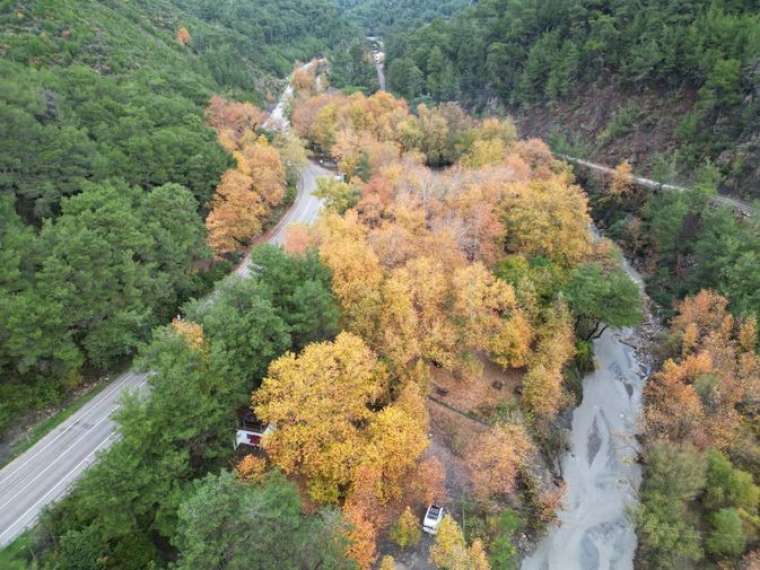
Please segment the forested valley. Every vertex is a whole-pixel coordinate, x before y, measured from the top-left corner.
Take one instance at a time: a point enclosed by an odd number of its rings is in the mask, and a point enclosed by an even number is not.
[[[558,151],[614,163],[629,159],[638,170],[660,179],[692,181],[691,173],[709,159],[720,171],[724,188],[737,194],[757,199],[758,131],[760,123],[760,16],[757,1],[646,1],[484,0],[446,20],[438,20],[425,27],[399,31],[386,37],[389,87],[408,99],[456,100],[481,110],[506,109],[514,114],[523,132],[546,138]]]
[[[348,26],[335,25],[337,11],[330,2],[172,2],[165,0],[137,2],[4,2],[0,11],[1,76],[0,137],[0,239],[3,243],[0,295],[0,434],[20,413],[58,401],[86,377],[123,362],[156,325],[173,317],[180,303],[205,291],[230,265],[211,263],[212,255],[204,236],[204,221],[222,173],[236,163],[203,116],[213,94],[261,104],[277,95],[296,58],[308,59],[349,37]]]
[[[713,201],[719,189],[752,197],[757,177],[759,18],[756,2],[542,2],[527,0],[420,2],[364,0],[164,0],[59,2],[0,2],[0,115],[6,127],[0,135],[0,433],[6,433],[126,367],[145,375],[146,390],[124,393],[113,416],[117,429],[81,476],[0,556],[0,566],[13,570],[232,569],[529,570],[557,530],[577,523],[574,508],[597,509],[571,482],[576,461],[596,475],[585,490],[620,493],[620,516],[579,533],[580,559],[569,541],[553,553],[569,568],[594,568],[605,555],[637,568],[754,570],[760,563],[759,423],[760,218]],[[596,381],[619,388],[609,410],[597,410],[582,449],[573,437],[587,390]],[[612,176],[592,176],[561,159],[563,153],[614,160]],[[634,171],[689,183],[686,192],[648,190],[635,183]],[[256,444],[240,444],[235,432],[248,417],[266,426]],[[385,39],[389,91],[379,91],[375,39]],[[445,506],[434,532],[427,526],[430,505]],[[0,472],[0,486],[13,481],[13,462]],[[588,101],[611,94],[597,114]],[[616,531],[633,534],[633,543],[617,542]]]

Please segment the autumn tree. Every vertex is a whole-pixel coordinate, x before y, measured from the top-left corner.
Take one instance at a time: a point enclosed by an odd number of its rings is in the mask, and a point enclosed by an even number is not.
[[[726,299],[711,291],[703,291],[693,297],[685,299],[679,306],[679,314],[673,319],[672,330],[674,339],[680,346],[680,355],[666,361],[661,370],[654,375],[646,387],[648,402],[645,412],[648,432],[659,437],[679,441],[689,441],[700,447],[712,446],[724,449],[738,441],[736,436],[744,431],[738,407],[740,403],[752,398],[760,381],[760,361],[754,349],[754,321],[750,319],[738,324],[728,312]]]
[[[301,474],[307,478],[311,495],[319,501],[334,502],[340,498],[342,489],[350,482],[352,465],[357,462],[364,447],[362,426],[371,420],[373,413],[369,406],[381,400],[386,392],[387,373],[376,357],[359,337],[342,332],[332,343],[318,343],[307,346],[300,356],[288,353],[272,363],[260,390],[254,394],[253,401],[257,416],[268,423],[276,423],[277,429],[264,444],[274,464],[289,474]]]
[[[359,222],[355,214],[350,213],[344,218],[328,215],[321,220],[319,231],[321,238],[319,249],[321,259],[331,269],[333,289],[340,302],[347,328],[359,334],[366,339],[375,339],[380,304],[380,287],[383,277],[378,258],[366,242],[366,230]]]
[[[445,501],[447,495],[445,483],[446,475],[445,469],[439,459],[435,457],[429,457],[419,462],[409,477],[406,487],[406,500],[413,503],[424,506],[434,503],[441,503]]]
[[[445,314],[449,286],[445,271],[441,263],[428,257],[420,257],[393,271],[383,289],[384,308],[381,314],[382,345],[390,357],[400,366],[404,366],[415,358],[421,357],[451,369],[456,365],[457,341],[456,330]]]
[[[185,46],[189,45],[192,39],[189,30],[184,26],[180,26],[177,30],[176,35],[176,39],[181,45]]]
[[[300,170],[306,162],[305,151],[297,138],[287,135],[280,135],[275,140],[276,147],[269,143],[265,137],[256,135],[256,130],[263,122],[264,114],[254,106],[248,103],[231,102],[219,96],[213,96],[206,111],[207,122],[215,128],[221,145],[233,155],[237,163],[237,168],[226,171],[217,187],[206,222],[209,244],[216,254],[220,256],[231,253],[248,244],[253,237],[260,233],[271,208],[280,204],[284,196],[287,182],[295,183]]]
[[[412,513],[411,508],[407,506],[392,528],[391,533],[391,538],[396,544],[402,548],[416,545],[421,538],[420,524],[418,518]]]
[[[235,156],[238,162],[238,168],[240,172],[251,179],[253,188],[259,197],[270,207],[278,205],[282,200],[285,190],[285,169],[280,158],[279,152],[263,137],[259,137],[253,142],[245,144]]]
[[[632,167],[628,161],[624,161],[618,164],[614,170],[610,183],[609,191],[611,195],[621,200],[633,191]]]
[[[183,337],[189,346],[196,350],[202,350],[206,344],[202,325],[194,322],[181,319],[174,319],[172,322],[172,327],[179,335]]]
[[[502,219],[505,229],[504,247],[508,253],[522,253],[528,256],[545,256],[562,264],[571,266],[583,260],[591,251],[591,241],[588,229],[591,223],[586,195],[579,186],[568,184],[564,177],[554,176],[547,179],[534,179],[529,182],[512,185],[506,199],[502,203]]]
[[[506,145],[501,139],[493,139],[491,140],[476,140],[459,162],[464,166],[470,168],[481,168],[486,166],[499,164],[503,161],[506,151]]]
[[[387,406],[373,417],[368,431],[369,443],[365,451],[365,461],[374,461],[378,472],[378,478],[375,488],[376,495],[384,503],[399,499],[402,494],[407,478],[428,445],[427,434],[427,411],[418,388],[413,385],[405,388],[407,392],[415,392],[410,396],[402,396],[395,402]]]
[[[446,570],[490,570],[490,566],[481,541],[477,538],[468,549],[461,529],[450,514],[446,514],[438,528],[434,544],[430,550],[430,559],[436,567]]]
[[[256,455],[251,454],[247,454],[239,461],[235,467],[235,472],[238,478],[244,481],[260,482],[262,480],[267,468],[267,463],[265,459]]]
[[[507,495],[514,491],[519,471],[534,451],[534,447],[530,438],[521,424],[499,424],[478,436],[468,460],[476,493],[483,499],[496,495]]]
[[[286,252],[293,255],[303,255],[310,247],[314,246],[313,238],[308,225],[299,223],[290,223],[285,230],[285,239],[283,247]]]
[[[469,555],[470,563],[469,567],[473,570],[491,570],[491,566],[485,548],[481,539],[477,538],[472,542],[469,551]]]
[[[211,99],[206,110],[206,120],[217,132],[220,142],[229,153],[238,149],[244,135],[255,132],[258,127],[262,125],[265,119],[265,113],[250,103],[230,101],[219,95],[215,95]]]
[[[261,231],[263,219],[267,211],[266,206],[259,195],[253,191],[253,179],[237,170],[228,170],[223,176],[212,202],[212,209],[206,220],[209,244],[217,254],[222,255],[235,251],[248,242]]]
[[[455,298],[452,315],[462,324],[464,345],[474,350],[486,349],[492,354],[494,361],[505,367],[520,367],[526,364],[530,349],[533,333],[529,322],[518,306],[515,292],[511,285],[497,278],[480,263],[475,263],[456,270],[452,282]]]
[[[710,428],[706,423],[705,412],[694,384],[698,377],[705,377],[712,372],[712,361],[707,354],[689,356],[680,363],[670,360],[666,361],[662,369],[652,377],[646,388],[646,395],[651,404],[647,406],[645,413],[648,432],[654,436],[679,441],[693,441],[703,446],[707,444],[705,430]]]
[[[387,555],[382,558],[379,570],[396,570],[397,566],[393,557],[389,555]]]
[[[325,210],[339,214],[344,214],[349,209],[355,206],[358,201],[361,194],[360,190],[355,186],[331,177],[322,177],[317,180],[317,189],[314,193],[315,196],[323,200]]]
[[[569,311],[565,303],[558,301],[544,311],[537,344],[531,358],[528,372],[523,378],[523,403],[541,418],[552,419],[559,410],[562,400],[563,367],[575,353],[573,325]]]
[[[357,564],[360,569],[365,570],[369,570],[372,566],[376,559],[376,548],[377,528],[368,517],[368,513],[359,506],[352,504],[347,504],[343,511],[344,517],[350,526],[346,535],[349,542],[349,546],[346,550],[346,556]]]

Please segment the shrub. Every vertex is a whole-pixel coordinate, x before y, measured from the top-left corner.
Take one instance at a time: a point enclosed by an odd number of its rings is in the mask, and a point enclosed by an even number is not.
[[[743,552],[746,543],[746,539],[743,528],[741,518],[737,510],[732,508],[726,508],[714,513],[711,519],[713,529],[707,538],[706,545],[708,552],[720,557],[737,557]]]

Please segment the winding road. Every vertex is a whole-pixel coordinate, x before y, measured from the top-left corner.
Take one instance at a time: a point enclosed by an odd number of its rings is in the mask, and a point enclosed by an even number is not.
[[[46,507],[65,495],[72,485],[97,458],[99,452],[109,447],[118,437],[117,427],[111,417],[125,391],[146,389],[147,374],[128,372],[115,380],[106,389],[32,447],[0,471],[0,547],[8,545],[26,529],[33,525]],[[311,161],[302,172],[297,195],[294,204],[268,236],[267,242],[280,245],[284,242],[287,227],[292,223],[313,223],[318,216],[322,202],[313,195],[318,177],[331,175],[330,171]],[[284,111],[286,102],[292,95],[292,89],[288,87],[270,116],[267,127],[284,130],[289,127]],[[247,256],[235,272],[242,276],[248,276],[250,260]]]

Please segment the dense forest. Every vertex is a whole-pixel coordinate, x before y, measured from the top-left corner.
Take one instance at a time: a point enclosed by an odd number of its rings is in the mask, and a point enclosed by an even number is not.
[[[631,444],[607,426],[608,439],[586,460],[621,464],[618,443],[639,459],[643,482],[599,481],[635,497],[615,524],[636,532],[636,567],[754,570],[760,562],[760,338],[760,214],[745,216],[712,200],[720,187],[758,196],[749,183],[760,177],[760,8],[756,0],[502,0],[423,2],[384,0],[105,0],[22,2],[0,1],[0,368],[0,435],[30,412],[60,402],[84,384],[133,361],[151,390],[126,395],[114,415],[119,437],[0,559],[13,570],[209,569],[384,570],[431,565],[442,570],[514,570],[552,528],[569,497],[566,459],[586,380],[595,369],[632,401]],[[260,244],[296,196],[321,199],[318,219],[287,226],[282,246]],[[613,366],[601,366],[600,336],[632,349],[623,354],[640,379],[641,403]],[[622,159],[612,176],[601,180],[575,171],[552,150]],[[691,191],[650,193],[632,183],[632,168],[690,180]],[[366,32],[387,39],[390,92],[379,91]],[[259,446],[233,446],[236,425],[252,416],[268,427]],[[287,129],[272,128],[265,109],[288,84]],[[447,506],[436,536],[422,535],[419,515],[433,502]],[[623,253],[643,277],[645,295],[623,267]],[[246,253],[251,274],[225,276]],[[551,145],[519,132],[546,134]]]
[[[390,32],[406,29],[411,29],[440,17],[449,17],[471,3],[471,0],[337,0],[338,8],[347,19],[357,24],[370,35],[382,36]]]
[[[203,116],[212,94],[218,93],[263,104],[281,89],[281,77],[290,72],[294,58],[310,58],[349,36],[348,27],[336,25],[336,9],[330,2],[292,1],[235,3],[147,0],[139,2],[3,2],[0,9],[1,83],[0,123],[0,239],[3,245],[0,292],[0,433],[17,413],[55,401],[81,382],[82,372],[110,367],[132,352],[154,326],[175,314],[179,303],[207,288],[214,275],[199,270],[209,266],[210,252],[206,245],[204,222],[221,175],[235,163]]]
[[[479,109],[503,106],[515,112],[525,133],[550,137],[559,148],[581,154],[633,161],[638,169],[661,173],[668,167],[682,176],[709,159],[719,167],[725,185],[734,192],[755,196],[760,152],[756,135],[760,124],[759,64],[760,60],[760,15],[756,1],[596,1],[486,0],[447,21],[440,20],[422,28],[394,34],[387,38],[389,87],[408,98],[428,97],[436,101],[457,100]]]
[[[758,503],[760,488],[755,483],[760,467],[757,426],[758,404],[760,400],[760,361],[758,357],[757,318],[760,313],[759,231],[757,215],[748,219],[729,207],[712,204],[709,199],[715,195],[716,173],[710,168],[699,171],[693,191],[650,194],[630,183],[630,166],[622,163],[606,186],[593,179],[586,182],[596,222],[621,244],[631,259],[638,260],[656,309],[668,326],[650,344],[657,367],[644,390],[645,406],[643,426],[645,475],[640,494],[641,504],[635,514],[639,535],[639,563],[645,568],[713,567],[713,563],[734,564],[751,569],[757,563]]]
[[[592,239],[587,200],[567,169],[540,141],[519,141],[510,120],[475,120],[453,104],[410,111],[405,102],[388,94],[323,92],[324,83],[299,72],[292,78],[298,90],[292,113],[293,128],[316,152],[336,160],[346,179],[323,178],[317,188],[326,210],[315,226],[291,226],[283,249],[265,245],[252,250],[253,277],[230,277],[219,285],[213,299],[185,302],[179,319],[158,328],[140,351],[140,366],[152,372],[150,397],[130,396],[116,415],[122,436],[63,501],[49,511],[29,539],[26,552],[43,568],[370,568],[379,559],[380,543],[387,536],[403,552],[421,542],[414,511],[448,494],[449,469],[458,469],[469,483],[451,491],[467,493],[468,527],[447,516],[429,554],[437,568],[490,568],[489,558],[509,567],[517,562],[516,532],[539,534],[552,519],[562,492],[554,480],[541,476],[559,449],[557,418],[576,398],[569,368],[588,366],[586,346],[602,326],[634,325],[640,318],[637,288],[620,269],[611,243]],[[249,104],[214,99],[206,115],[224,145],[238,156],[238,166],[226,172],[216,194],[236,195],[232,211],[218,214],[223,223],[207,223],[212,248],[234,243],[235,232],[214,233],[221,227],[249,229],[247,213],[267,198],[266,184],[253,183],[260,193],[241,193],[232,178],[258,175],[270,154],[257,111]],[[230,428],[248,402],[260,419],[278,427],[263,441],[266,454],[233,454],[229,446]],[[446,408],[430,409],[426,396],[443,384],[468,398],[449,397],[461,423],[452,424]],[[470,453],[448,439],[459,430],[474,442]],[[493,373],[508,383],[496,391],[489,387]],[[430,430],[446,429],[449,436],[434,435],[438,447],[431,447]],[[265,180],[277,179],[278,168],[270,165]],[[392,557],[383,558],[383,568],[395,568]]]

